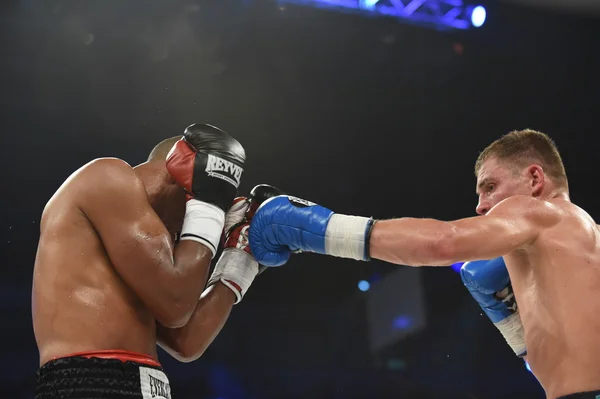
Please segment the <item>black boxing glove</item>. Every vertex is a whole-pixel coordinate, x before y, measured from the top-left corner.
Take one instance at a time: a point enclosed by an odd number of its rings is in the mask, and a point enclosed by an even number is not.
[[[248,234],[249,225],[256,210],[265,200],[275,196],[285,194],[281,190],[269,185],[257,185],[250,193],[248,197],[237,197],[225,217],[224,240],[224,247],[223,252],[216,265],[207,285],[209,286],[219,281],[232,290],[236,296],[236,304],[240,302],[256,276],[266,268],[259,265],[252,255],[248,240]]]
[[[194,240],[205,245],[215,254],[225,221],[225,212],[230,206],[237,192],[243,171],[245,159],[245,152],[240,143],[225,132],[211,125],[203,124],[193,124],[185,129],[183,137],[173,147],[167,156],[166,163],[167,170],[177,184],[183,188],[188,195],[184,220],[180,240]]]
[[[166,161],[167,169],[173,178],[192,198],[216,205],[224,211],[227,211],[236,195],[240,183],[246,156],[244,149],[239,142],[225,132],[216,127],[206,124],[193,124],[185,129],[183,138],[175,144],[168,155]]]

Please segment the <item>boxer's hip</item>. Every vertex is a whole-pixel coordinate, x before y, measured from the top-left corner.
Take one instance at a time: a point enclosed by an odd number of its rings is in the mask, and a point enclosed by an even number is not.
[[[598,391],[592,391],[576,393],[559,397],[559,398],[556,399],[600,399],[600,390],[596,390]]]
[[[168,379],[159,362],[149,356],[125,351],[98,351],[72,354],[68,356],[52,359],[37,370],[36,399],[72,398],[77,399],[90,398],[167,399],[171,399],[170,387]]]

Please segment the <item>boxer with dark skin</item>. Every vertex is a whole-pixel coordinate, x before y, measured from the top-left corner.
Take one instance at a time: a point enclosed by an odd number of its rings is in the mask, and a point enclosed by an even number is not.
[[[185,210],[185,192],[171,180],[163,161],[153,160],[133,168],[118,159],[101,159],[88,164],[76,172],[49,201],[42,216],[40,241],[34,270],[33,289],[33,322],[42,364],[53,358],[72,353],[109,348],[119,348],[156,357],[157,325],[174,328],[186,325],[194,312],[208,313],[202,319],[213,324],[203,331],[217,331],[224,321],[234,300],[234,294],[224,286],[216,285],[201,302],[197,301],[207,280],[212,254],[205,246],[193,241],[183,241],[175,249],[174,240],[181,227]],[[177,346],[180,341],[165,337],[174,330],[158,327],[171,346],[169,351],[184,359],[193,357],[189,347]],[[109,255],[107,248],[115,248],[119,253]],[[133,287],[125,278],[136,280]],[[203,341],[198,333],[196,341]]]
[[[155,147],[147,162],[133,168],[120,159],[106,158],[92,161],[71,175],[48,202],[42,215],[40,237],[34,269],[32,296],[33,325],[42,367],[58,359],[75,357],[113,359],[138,362],[161,370],[157,360],[157,343],[178,360],[188,362],[198,358],[221,330],[238,298],[233,290],[217,279],[207,288],[208,271],[225,224],[225,210],[230,207],[237,190],[224,181],[233,177],[224,175],[212,182],[215,174],[197,177],[207,167],[183,172],[182,167],[194,168],[194,157],[198,148],[213,159],[219,159],[223,165],[241,170],[245,156],[242,147],[227,134],[209,125],[192,125],[186,131],[187,142],[180,136],[165,140]],[[38,377],[38,397],[63,397],[63,393],[48,391],[47,377]],[[187,222],[187,235],[176,243],[176,237]],[[198,188],[188,181],[193,173],[194,182],[201,180]]]

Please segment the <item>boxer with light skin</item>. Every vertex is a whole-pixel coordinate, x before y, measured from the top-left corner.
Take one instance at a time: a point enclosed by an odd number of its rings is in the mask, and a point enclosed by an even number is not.
[[[155,147],[146,162],[133,168],[120,159],[106,158],[90,162],[71,175],[48,202],[42,215],[40,236],[34,269],[32,300],[33,325],[40,356],[40,368],[37,373],[36,399],[105,397],[130,398],[171,397],[169,382],[157,358],[157,344],[178,360],[188,362],[200,357],[222,328],[234,304],[240,302],[260,268],[250,253],[245,235],[252,215],[248,210],[258,201],[268,197],[269,189],[261,189],[258,197],[235,199],[245,160],[245,150],[235,139],[214,126],[193,124],[186,129],[184,135],[165,140]],[[209,280],[210,264],[224,235],[224,249]]]
[[[264,203],[257,212],[250,227],[250,244],[257,261],[267,266],[277,266],[286,262],[293,251],[302,250],[360,260],[378,259],[401,265],[416,266],[449,266],[458,262],[504,257],[523,324],[528,364],[550,398],[596,398],[600,391],[600,231],[590,215],[570,201],[567,177],[560,155],[553,141],[545,134],[531,130],[511,132],[492,143],[479,155],[475,168],[477,178],[476,191],[480,199],[476,209],[479,216],[452,221],[443,221],[431,219],[405,218],[375,221],[369,218],[337,214],[319,205],[285,196],[276,197]]]

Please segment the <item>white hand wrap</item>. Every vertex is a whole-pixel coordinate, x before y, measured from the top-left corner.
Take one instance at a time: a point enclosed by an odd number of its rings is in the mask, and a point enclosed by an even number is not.
[[[234,292],[236,296],[235,304],[240,302],[255,278],[259,271],[259,265],[250,254],[240,249],[234,248],[226,248],[219,259],[209,280],[207,286],[212,285],[220,281]]]
[[[524,330],[520,317],[519,312],[517,312],[494,324],[498,329],[516,355],[521,357],[526,354],[526,348]]]
[[[369,260],[368,250],[370,231],[374,221],[370,218],[337,214],[333,214],[330,218],[326,229],[325,240],[325,250],[328,255],[359,260]]]
[[[225,220],[223,229],[226,235],[231,234],[231,228],[244,220],[247,210],[249,206],[249,202],[244,198],[236,198],[233,204],[230,208],[225,215]]]
[[[186,212],[184,217],[180,240],[192,240],[203,244],[210,249],[212,253],[212,258],[216,254],[223,229],[225,221],[225,212],[216,206],[211,204],[193,199],[189,199],[186,204]]]

